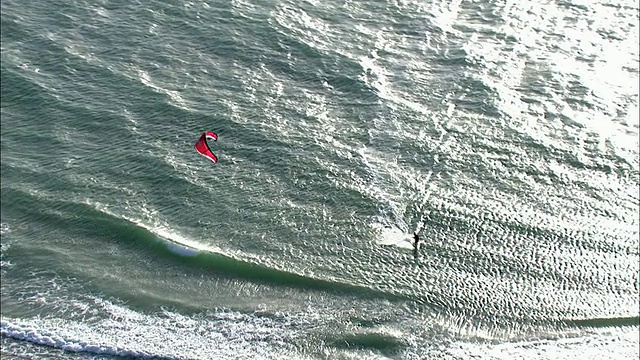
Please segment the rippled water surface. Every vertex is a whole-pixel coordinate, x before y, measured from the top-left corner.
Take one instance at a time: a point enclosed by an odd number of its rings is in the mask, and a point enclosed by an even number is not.
[[[639,210],[640,194],[639,135],[639,9],[636,2],[545,1],[534,3],[507,1],[272,1],[162,2],[62,1],[50,4],[7,0],[1,3],[1,349],[3,358],[108,359],[124,357],[175,359],[394,359],[635,358],[639,357]],[[216,165],[195,153],[193,144],[208,129],[220,135],[212,147],[220,161]],[[415,250],[410,235],[418,231],[421,245]]]

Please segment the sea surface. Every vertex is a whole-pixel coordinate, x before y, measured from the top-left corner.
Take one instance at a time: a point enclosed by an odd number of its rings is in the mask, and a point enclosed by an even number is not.
[[[352,0],[110,1],[105,0],[1,1],[1,357],[7,359],[635,359],[639,358],[639,219],[640,187],[639,142],[639,4],[631,0],[455,1]],[[215,164],[193,151],[197,138],[209,129],[220,136],[211,146],[220,161]],[[411,234],[420,235],[420,246],[414,250]]]

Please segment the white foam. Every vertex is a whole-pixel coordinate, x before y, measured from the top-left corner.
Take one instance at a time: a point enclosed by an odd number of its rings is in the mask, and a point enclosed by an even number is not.
[[[256,359],[291,358],[298,358],[291,343],[296,333],[304,323],[293,318],[267,318],[224,310],[204,316],[190,317],[164,310],[160,312],[147,315],[101,299],[85,299],[82,306],[94,309],[107,316],[101,319],[95,317],[89,322],[83,320],[75,321],[50,318],[12,319],[3,317],[0,323],[0,335],[6,337],[73,352],[140,358],[209,359],[248,358]]]
[[[5,235],[10,234],[11,230],[7,223],[0,223],[0,236],[2,236],[2,240],[0,243],[0,259],[4,258],[4,253],[10,246],[10,242]],[[0,260],[0,269],[5,269],[14,265],[10,261],[4,260]]]
[[[543,340],[494,343],[478,342],[453,342],[445,352],[456,358],[482,358],[499,360],[500,359],[573,359],[577,360],[616,359],[637,359],[640,353],[637,339],[638,333],[638,327],[630,328],[608,328],[596,331],[594,333],[581,336]]]
[[[173,102],[173,104],[185,110],[190,110],[185,101],[178,91],[167,89],[157,84],[151,77],[149,73],[136,67],[138,78],[142,83],[155,91],[167,95]]]
[[[49,346],[68,351],[75,352],[83,352],[101,355],[110,355],[143,358],[149,358],[156,357],[156,355],[143,350],[129,350],[115,346],[99,345],[95,343],[74,339],[69,339],[60,335],[55,331],[46,330],[32,324],[28,323],[15,324],[9,321],[3,319],[0,323],[0,335],[19,340],[27,341],[35,344]],[[84,332],[91,334],[91,330],[87,327]]]
[[[11,230],[9,224],[5,223],[0,223],[0,235],[3,235],[8,234]]]
[[[399,228],[394,226],[390,227],[380,223],[373,223],[372,227],[376,233],[375,241],[380,245],[389,246],[395,246],[408,249],[413,249],[412,236],[405,231],[403,231]]]

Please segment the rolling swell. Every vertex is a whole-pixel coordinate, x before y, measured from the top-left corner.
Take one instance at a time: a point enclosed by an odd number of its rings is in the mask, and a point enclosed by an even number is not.
[[[592,328],[609,327],[636,327],[640,326],[640,317],[636,316],[631,317],[602,318],[583,319],[581,320],[569,320],[565,321],[566,324],[571,326]]]
[[[328,339],[328,343],[334,347],[342,349],[356,349],[360,350],[367,349],[373,350],[381,353],[387,356],[395,356],[407,346],[407,341],[388,334],[376,332],[365,332],[361,333],[343,334],[332,339]]]
[[[38,197],[20,190],[3,187],[2,202],[15,204],[12,210],[62,228],[80,233],[89,238],[102,238],[135,246],[138,251],[154,252],[154,255],[188,267],[211,271],[220,276],[236,278],[254,282],[266,283],[283,286],[334,293],[340,295],[354,296],[368,299],[377,298],[393,301],[409,301],[418,300],[410,297],[369,288],[364,286],[302,275],[244,260],[210,249],[198,249],[167,238],[156,235],[153,231],[131,221],[103,212],[88,204]],[[88,228],[87,223],[92,224]]]

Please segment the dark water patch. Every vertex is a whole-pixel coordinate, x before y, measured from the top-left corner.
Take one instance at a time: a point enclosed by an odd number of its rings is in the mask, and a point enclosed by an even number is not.
[[[523,71],[521,83],[517,88],[518,92],[522,95],[522,100],[528,103],[540,103],[539,97],[549,101],[553,100],[553,96],[552,92],[562,92],[563,88],[557,78],[557,74],[545,64],[540,62],[530,61],[525,67]]]
[[[457,34],[448,32],[437,24],[435,20],[438,16],[424,8],[418,3],[392,3],[380,1],[376,8],[368,8],[374,14],[384,14],[388,17],[382,21],[374,16],[370,18],[362,19],[357,19],[364,23],[371,23],[370,26],[376,25],[381,28],[391,24],[393,33],[405,37],[414,38],[418,40],[422,40],[427,37],[431,37],[440,42],[448,38],[458,39]],[[350,18],[343,21],[347,21],[353,21]],[[418,7],[413,9],[407,9],[412,7]]]
[[[589,8],[585,5],[572,2],[572,1],[561,0],[556,2],[556,4],[562,7],[572,10],[572,12],[576,15],[584,16],[585,12],[589,12]]]
[[[0,34],[3,47],[3,52],[2,57],[4,63],[5,55],[5,44],[14,44],[12,43],[22,44],[24,40],[30,36],[30,29],[25,26],[23,17],[9,10],[5,10],[5,0],[2,3],[2,11],[0,17]],[[18,50],[17,48],[12,51]]]
[[[356,317],[351,317],[350,322],[360,327],[365,328],[374,328],[392,321],[392,319],[386,318],[366,318],[360,316]]]
[[[368,350],[380,353],[386,356],[396,356],[409,345],[406,340],[395,337],[391,335],[375,332],[367,332],[365,333],[343,334],[327,341],[329,345],[339,349],[360,350]]]
[[[35,193],[38,192],[63,191],[75,187],[63,178],[64,174],[64,170],[56,160],[47,160],[45,156],[43,161],[36,163],[29,163],[29,165],[19,164],[23,158],[19,156],[6,154],[8,155],[3,156],[2,165],[2,189],[17,188],[29,189]]]
[[[462,72],[466,68],[475,68],[477,65],[470,59],[469,55],[465,49],[461,47],[453,47],[446,50],[441,57],[434,58],[434,63],[442,66],[447,69],[454,69],[458,72]]]
[[[11,115],[2,117],[2,134],[17,133],[29,133],[30,130],[34,132],[43,128],[48,128],[55,118],[51,111],[58,103],[58,99],[43,86],[28,79],[14,69],[6,67],[8,64],[2,61],[2,78],[1,97],[3,112],[12,114]],[[19,115],[29,121],[16,121],[15,115]],[[39,119],[39,121],[31,121],[34,119]],[[30,104],[26,108],[24,104]]]
[[[636,327],[640,326],[640,317],[636,316],[632,317],[627,317],[605,318],[579,319],[581,320],[569,320],[565,321],[565,324],[570,326],[592,328],[617,327]]]
[[[451,78],[452,83],[457,93],[465,94],[463,96],[459,96],[451,101],[458,109],[463,110],[468,113],[482,115],[483,117],[498,118],[502,118],[502,112],[496,104],[495,99],[500,99],[495,90],[491,88],[481,80],[472,77],[461,70],[461,67],[471,67],[476,68],[479,66],[471,63],[470,60],[454,58],[448,59],[444,58],[441,63],[442,68],[437,70],[437,73],[442,73],[443,76]],[[466,64],[456,64],[460,61]],[[455,76],[450,75],[455,74]]]
[[[82,154],[88,157],[103,156],[107,153],[113,153],[114,150],[118,152],[135,146],[135,137],[126,127],[114,125],[122,122],[122,117],[106,107],[89,107],[81,102],[58,102],[54,111],[58,120],[54,126],[58,129],[64,129],[69,138],[68,142],[59,138],[50,141],[57,141],[57,146],[67,148],[76,147],[76,155],[81,152],[80,149],[88,151]],[[53,134],[46,132],[38,132],[32,135],[32,140],[41,143],[45,143],[46,138],[50,138]]]

